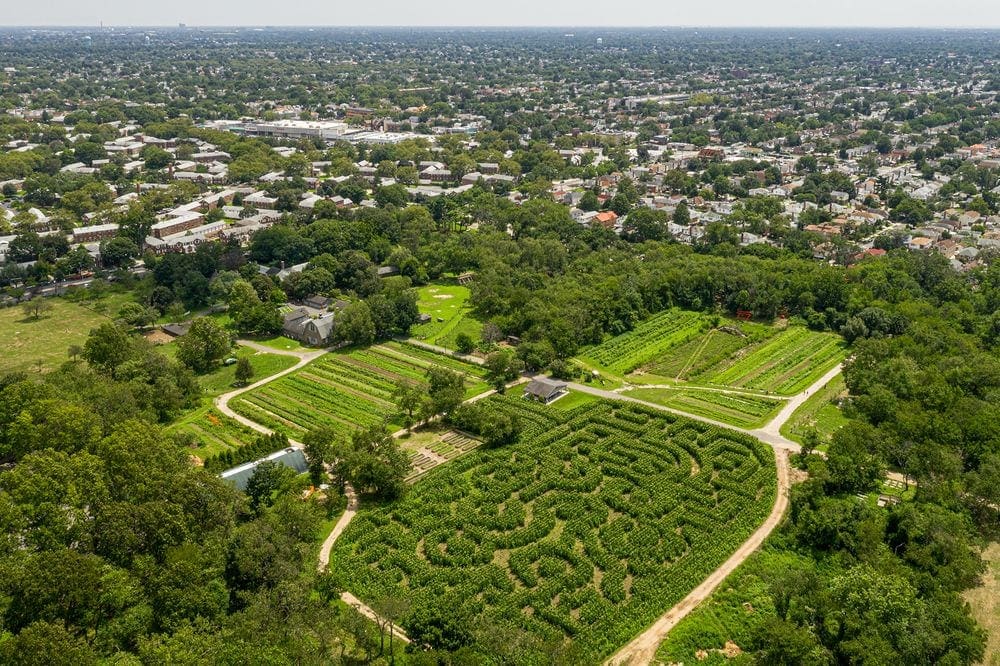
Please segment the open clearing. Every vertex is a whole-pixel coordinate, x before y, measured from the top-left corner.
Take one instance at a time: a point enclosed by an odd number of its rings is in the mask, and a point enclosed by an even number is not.
[[[129,294],[109,293],[98,300],[85,303],[62,298],[47,298],[43,300],[53,308],[37,319],[27,316],[19,306],[0,309],[0,373],[36,370],[52,370],[68,360],[67,348],[72,345],[83,345],[90,331],[101,324],[113,320],[123,303],[133,300]]]
[[[392,505],[362,509],[334,547],[330,566],[341,573],[346,587],[362,599],[404,593],[415,604],[464,603],[470,612],[517,625],[540,638],[573,640],[584,663],[596,663],[632,638],[682,598],[739,547],[770,512],[776,492],[774,458],[770,448],[752,438],[622,401],[584,404],[568,412],[538,405],[514,396],[496,396],[482,403],[486,408],[518,415],[524,426],[521,442],[508,448],[474,451],[420,479],[404,499]]]
[[[418,308],[420,313],[432,317],[429,322],[412,327],[412,336],[418,340],[452,349],[456,349],[456,337],[461,333],[465,333],[478,343],[482,332],[482,323],[473,317],[468,302],[471,293],[467,287],[453,284],[435,283],[418,289]]]
[[[402,427],[405,416],[397,411],[392,395],[398,382],[403,379],[423,384],[427,368],[434,366],[444,367],[463,373],[466,383],[466,398],[487,391],[488,387],[482,378],[486,372],[480,367],[410,345],[396,342],[387,342],[367,348],[326,354],[300,370],[241,395],[231,401],[229,406],[237,413],[271,429],[298,439],[308,430],[323,426],[357,428],[385,422],[391,426]]]
[[[982,663],[986,666],[1000,666],[1000,543],[993,543],[983,552],[982,556],[987,565],[987,571],[982,575],[982,585],[965,592],[963,596],[972,608],[972,613],[976,620],[988,633],[985,659]]]

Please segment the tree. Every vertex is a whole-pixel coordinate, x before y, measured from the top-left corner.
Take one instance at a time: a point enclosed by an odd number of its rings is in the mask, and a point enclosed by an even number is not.
[[[139,254],[139,249],[135,242],[129,238],[122,236],[117,236],[101,243],[100,248],[100,258],[103,265],[108,268],[118,268],[130,266]]]
[[[27,317],[33,318],[37,321],[41,318],[42,314],[52,311],[53,305],[46,299],[42,297],[35,297],[28,301],[22,304],[22,310]]]
[[[401,379],[397,384],[393,394],[397,406],[401,411],[405,413],[409,422],[413,422],[414,413],[419,410],[424,403],[427,396],[424,387],[417,383],[406,379]]]
[[[149,325],[156,321],[159,316],[158,312],[155,308],[144,306],[138,303],[132,302],[128,302],[123,304],[118,313],[117,319],[130,326],[137,328],[141,328]]]
[[[398,442],[383,426],[375,426],[368,429],[354,431],[351,442],[352,449],[346,458],[349,480],[358,491],[367,493],[377,498],[390,500],[400,497],[405,489],[405,478],[411,469],[410,459],[400,447]]]
[[[691,222],[690,212],[687,204],[685,201],[681,201],[677,206],[674,211],[672,218],[673,223],[680,226],[688,226]]]
[[[89,364],[105,374],[111,374],[117,366],[124,362],[131,355],[131,343],[129,335],[120,325],[110,322],[106,322],[91,331],[84,345],[83,357]]]
[[[434,413],[448,413],[463,401],[465,392],[464,379],[460,373],[438,366],[432,366],[427,370],[428,394],[430,398],[430,407]]]
[[[376,331],[369,305],[363,301],[355,301],[346,306],[336,317],[334,321],[334,336],[338,341],[361,345],[367,345],[374,341]]]
[[[254,371],[248,356],[242,356],[238,358],[236,365],[234,378],[237,384],[241,386],[247,385],[254,374]]]
[[[213,319],[203,317],[195,320],[192,324],[188,332],[177,340],[177,359],[182,363],[196,372],[205,372],[226,355],[231,349],[231,339],[228,333]]]
[[[309,465],[310,478],[314,486],[320,486],[327,479],[326,465],[335,461],[333,460],[339,436],[333,429],[325,427],[308,431],[303,438],[304,451]]]
[[[493,412],[487,415],[482,426],[482,433],[485,437],[485,446],[492,448],[506,446],[516,443],[520,437],[521,431],[521,425],[516,416],[511,415],[500,412]]]
[[[600,209],[600,201],[597,196],[593,191],[589,190],[582,195],[578,207],[584,211],[596,211]]]
[[[475,348],[475,342],[469,334],[463,331],[457,334],[455,340],[456,350],[463,354],[470,354]]]
[[[516,357],[515,353],[509,350],[502,350],[491,353],[486,357],[485,366],[487,370],[486,377],[487,382],[499,393],[504,393],[507,383],[516,380],[525,365]]]
[[[293,471],[284,465],[271,461],[264,461],[257,465],[252,476],[247,482],[245,491],[250,500],[251,508],[259,512],[262,508],[272,506],[276,500],[275,495],[287,485],[294,475]]]

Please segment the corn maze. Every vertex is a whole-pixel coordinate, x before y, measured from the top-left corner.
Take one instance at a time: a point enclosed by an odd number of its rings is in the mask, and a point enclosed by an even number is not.
[[[403,418],[396,408],[392,396],[398,382],[405,379],[423,384],[428,367],[435,366],[447,367],[465,375],[467,397],[486,391],[488,387],[482,379],[484,372],[480,367],[402,343],[388,342],[376,346],[340,353],[327,354],[297,372],[279,379],[238,397],[229,406],[240,414],[276,431],[283,432],[294,438],[301,437],[306,431],[319,427],[365,427],[384,422],[401,427]]]
[[[749,437],[627,403],[601,402],[561,413],[509,395],[485,400],[484,408],[516,414],[524,427],[520,442],[508,448],[475,451],[429,473],[397,504],[362,510],[335,546],[331,564],[351,591],[363,599],[395,594],[406,595],[415,607],[448,598],[468,605],[467,612],[519,626],[542,639],[573,641],[584,663],[596,663],[629,640],[687,594],[738,547],[768,515],[776,493],[773,452]]]

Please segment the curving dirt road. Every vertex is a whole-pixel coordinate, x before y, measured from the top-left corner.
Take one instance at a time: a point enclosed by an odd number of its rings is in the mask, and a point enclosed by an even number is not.
[[[299,362],[289,368],[241,388],[217,396],[214,401],[215,407],[223,414],[254,430],[263,434],[272,434],[272,430],[236,413],[228,405],[233,398],[294,372],[326,353],[326,350],[295,351],[274,349],[251,341],[243,340],[238,340],[237,344],[262,352],[299,358]],[[298,444],[292,441],[293,446]]]
[[[773,420],[760,429],[752,430],[741,429],[706,418],[700,418],[661,406],[614,393],[593,389],[586,392],[612,399],[626,399],[659,409],[686,416],[704,422],[745,433],[771,445],[775,453],[778,485],[776,499],[769,516],[735,552],[682,600],[663,615],[644,631],[609,658],[605,663],[610,666],[637,666],[651,663],[659,646],[670,630],[711,595],[718,586],[754,552],[780,524],[788,505],[790,484],[789,454],[801,447],[780,434],[780,428],[809,397],[839,374],[842,368],[838,365],[811,386],[792,398]]]

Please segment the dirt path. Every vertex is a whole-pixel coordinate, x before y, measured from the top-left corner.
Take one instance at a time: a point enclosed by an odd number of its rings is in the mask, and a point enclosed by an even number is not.
[[[778,483],[778,490],[775,503],[768,517],[746,541],[718,568],[684,598],[646,630],[612,656],[606,663],[614,665],[638,665],[651,663],[659,646],[670,630],[711,595],[716,588],[757,549],[781,522],[788,505],[790,481],[788,450],[775,449]]]
[[[343,592],[340,599],[357,610],[360,614],[378,624],[384,622],[374,610],[348,592]],[[409,644],[410,640],[399,626],[390,622],[393,638]]]
[[[297,351],[273,349],[251,341],[239,340],[238,344],[261,352],[294,357],[300,359],[296,364],[278,373],[271,375],[249,385],[217,396],[214,401],[215,407],[223,414],[254,430],[263,434],[272,434],[273,431],[243,416],[238,414],[229,407],[229,402],[240,395],[290,374],[300,369],[326,353],[326,350],[301,350]]]
[[[639,666],[651,663],[659,646],[671,629],[709,597],[716,588],[757,549],[780,524],[788,505],[790,482],[789,454],[800,450],[799,445],[780,435],[780,429],[802,403],[841,372],[839,365],[802,392],[791,398],[775,418],[762,428],[755,430],[741,429],[709,419],[696,417],[671,409],[611,392],[580,386],[586,392],[611,399],[628,400],[750,435],[772,446],[775,452],[778,488],[775,503],[769,516],[735,552],[682,600],[606,661],[606,665],[623,666]]]
[[[337,540],[353,519],[357,512],[358,506],[358,498],[353,488],[348,485],[345,489],[345,494],[347,498],[347,505],[344,511],[330,533],[325,540],[321,547],[318,559],[317,570],[321,573],[327,568],[332,548]]]

